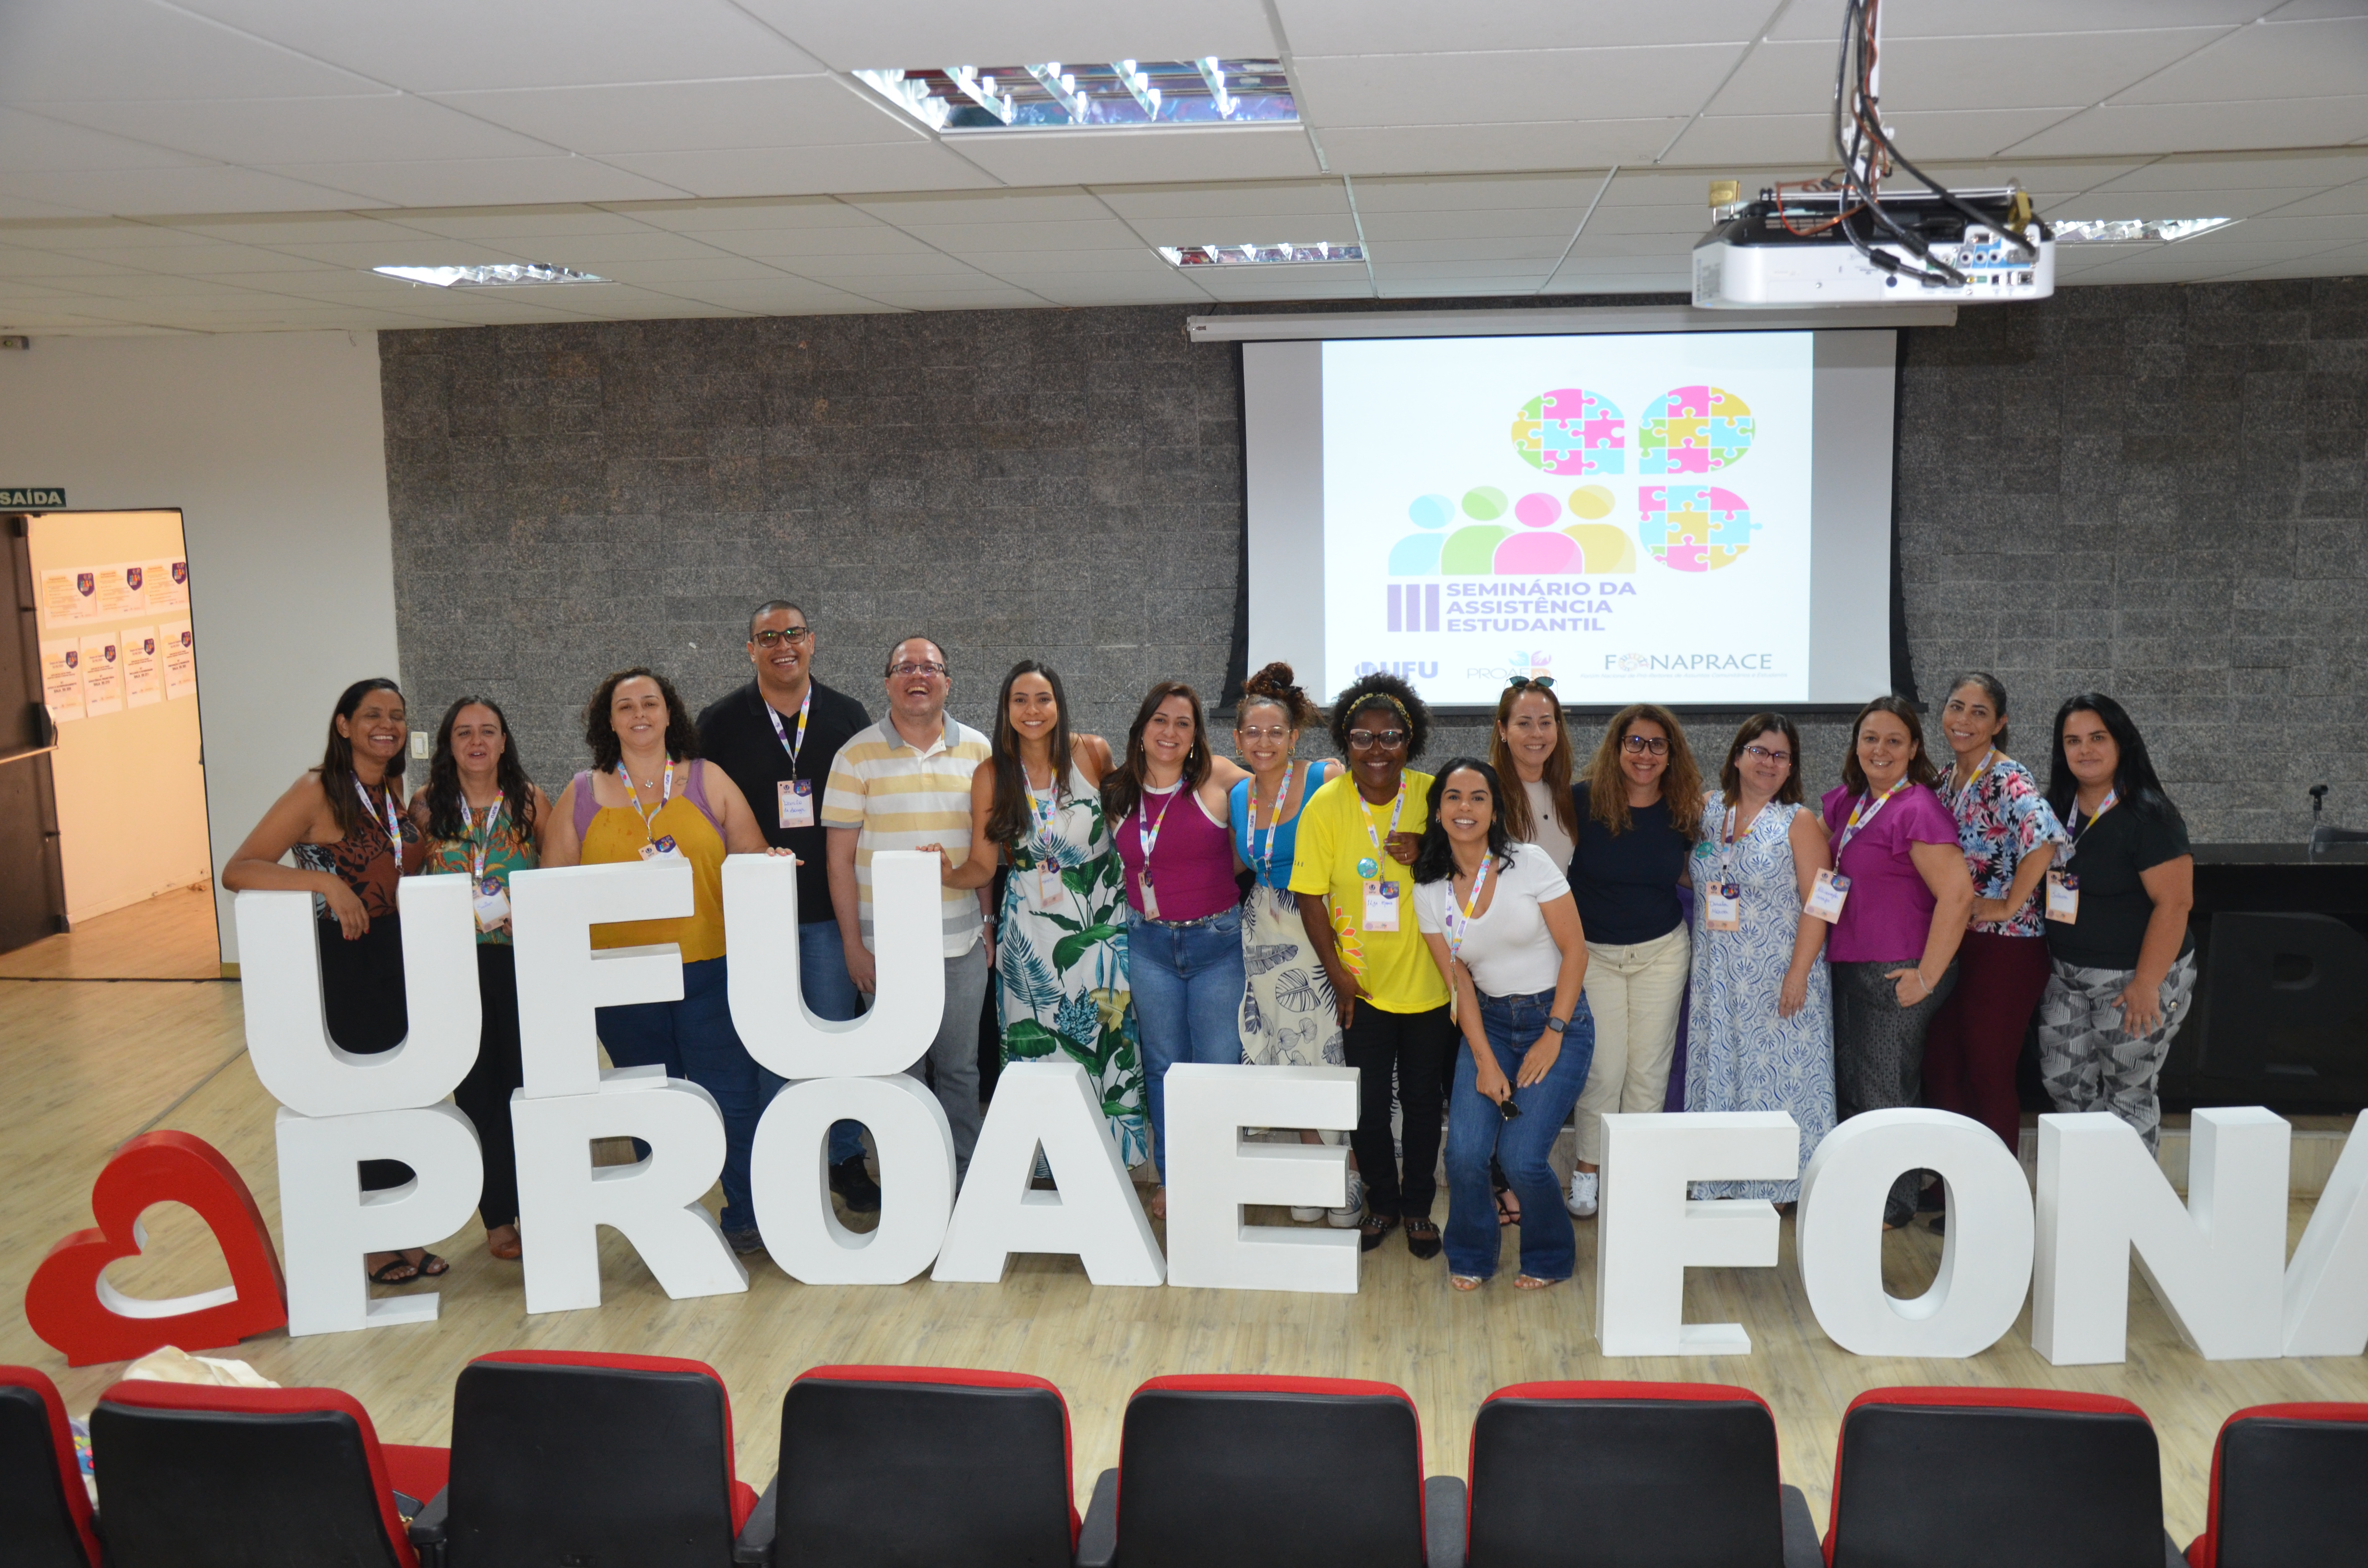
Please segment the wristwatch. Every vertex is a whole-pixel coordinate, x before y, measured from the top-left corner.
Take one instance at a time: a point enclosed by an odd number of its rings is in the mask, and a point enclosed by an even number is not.
[[[1549,1016],[1545,1022],[1545,1027],[1558,1034],[1566,1033],[1567,1021]]]

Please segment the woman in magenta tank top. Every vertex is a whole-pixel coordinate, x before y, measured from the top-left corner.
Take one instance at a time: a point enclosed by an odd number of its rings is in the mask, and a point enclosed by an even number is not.
[[[1201,702],[1190,686],[1162,681],[1146,695],[1130,733],[1123,758],[1101,781],[1104,809],[1123,863],[1129,910],[1129,973],[1141,1034],[1155,1163],[1165,1179],[1164,1074],[1178,1062],[1239,1063],[1243,1057],[1237,1017],[1246,985],[1235,858],[1228,818],[1227,792],[1244,772],[1235,762],[1214,755],[1208,740]],[[1165,1216],[1164,1187],[1151,1202],[1154,1215]]]

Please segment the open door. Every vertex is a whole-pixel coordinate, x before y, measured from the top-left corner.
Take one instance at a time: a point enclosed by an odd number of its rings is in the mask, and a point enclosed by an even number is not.
[[[39,644],[38,598],[28,550],[28,517],[12,513],[0,520],[6,533],[5,584],[10,622],[9,634],[0,640],[0,865],[10,869],[0,880],[0,953],[11,951],[66,929],[66,909],[52,770],[55,733],[45,706]]]

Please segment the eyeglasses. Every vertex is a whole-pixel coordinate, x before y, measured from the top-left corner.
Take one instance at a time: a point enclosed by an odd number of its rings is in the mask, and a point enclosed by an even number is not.
[[[768,649],[786,643],[794,646],[809,641],[812,635],[811,630],[803,626],[795,626],[781,631],[765,630],[752,633],[750,641],[759,647]]]
[[[1287,725],[1268,727],[1243,727],[1236,731],[1237,735],[1246,742],[1278,741],[1287,739],[1292,732]]]
[[[1775,750],[1756,744],[1750,744],[1743,748],[1743,754],[1759,762],[1788,766],[1793,756],[1790,751]]]
[[[892,676],[907,677],[917,676],[942,676],[948,674],[948,667],[945,664],[929,661],[907,661],[888,666],[888,675]]]
[[[1551,676],[1515,676],[1508,680],[1508,687],[1515,690],[1532,688],[1550,691],[1554,687],[1554,678]]]
[[[1509,1121],[1516,1119],[1522,1114],[1522,1108],[1517,1099],[1509,1096],[1497,1103],[1502,1121]]]
[[[1664,756],[1668,751],[1668,741],[1663,737],[1648,737],[1633,733],[1623,737],[1621,744],[1622,749],[1633,755]]]
[[[1407,732],[1401,730],[1372,731],[1365,730],[1351,730],[1347,736],[1351,750],[1361,750],[1378,748],[1387,750],[1402,747],[1407,741]]]

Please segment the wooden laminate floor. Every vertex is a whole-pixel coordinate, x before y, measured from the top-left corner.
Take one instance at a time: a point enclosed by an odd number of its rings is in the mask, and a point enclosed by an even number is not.
[[[79,922],[73,929],[0,955],[0,978],[62,980],[218,980],[222,973],[213,892],[211,882],[165,892],[144,902]]]
[[[747,1295],[669,1301],[622,1241],[604,1233],[605,1305],[598,1310],[529,1318],[516,1265],[492,1261],[474,1225],[448,1244],[440,1321],[428,1324],[294,1340],[275,1333],[233,1350],[276,1381],[340,1386],[363,1400],[388,1441],[447,1442],[451,1381],[471,1356],[514,1346],[687,1355],[714,1364],[734,1392],[741,1473],[760,1486],[773,1471],[780,1392],[800,1370],[821,1362],[894,1362],[1008,1369],[1051,1378],[1069,1399],[1080,1486],[1116,1459],[1122,1403],[1137,1383],[1158,1373],[1227,1371],[1372,1378],[1404,1385],[1418,1403],[1432,1472],[1463,1473],[1473,1411],[1491,1389],[1526,1380],[1597,1377],[1736,1382],[1767,1397],[1779,1421],[1786,1479],[1806,1489],[1822,1519],[1839,1414],[1856,1393],[1885,1384],[1942,1383],[2071,1388],[2128,1396],[2150,1413],[2163,1444],[2168,1523],[2182,1543],[2202,1528],[2214,1432],[2232,1409],[2275,1400],[2368,1400],[2368,1362],[2358,1358],[2207,1363],[2183,1346],[2141,1279],[2134,1279],[2127,1364],[2056,1369],[2031,1351],[2022,1325],[1983,1356],[1961,1362],[1866,1359],[1839,1351],[1817,1329],[1794,1270],[1789,1224],[1779,1269],[1692,1271],[1686,1294],[1690,1319],[1744,1322],[1756,1342],[1750,1357],[1606,1361],[1592,1340],[1593,1226],[1581,1222],[1578,1279],[1537,1295],[1511,1290],[1512,1253],[1498,1281],[1472,1297],[1450,1292],[1441,1262],[1417,1263],[1395,1236],[1368,1258],[1355,1297],[1091,1288],[1073,1259],[1019,1259],[1002,1286],[807,1287],[758,1258]],[[54,1375],[79,1415],[120,1372],[114,1366],[71,1370],[23,1323],[21,1295],[31,1271],[55,1239],[89,1223],[88,1186],[120,1142],[154,1125],[186,1130],[212,1142],[245,1175],[268,1221],[278,1218],[270,1101],[244,1056],[238,985],[0,983],[0,1360],[30,1363]],[[117,1267],[116,1283],[139,1294],[173,1294],[226,1282],[227,1274],[193,1215],[168,1206],[149,1216],[150,1254]],[[1896,1294],[1917,1294],[1938,1262],[1939,1240],[1919,1228],[1886,1239],[1886,1277]],[[2292,1210],[2289,1235],[2298,1237],[2310,1199]]]

